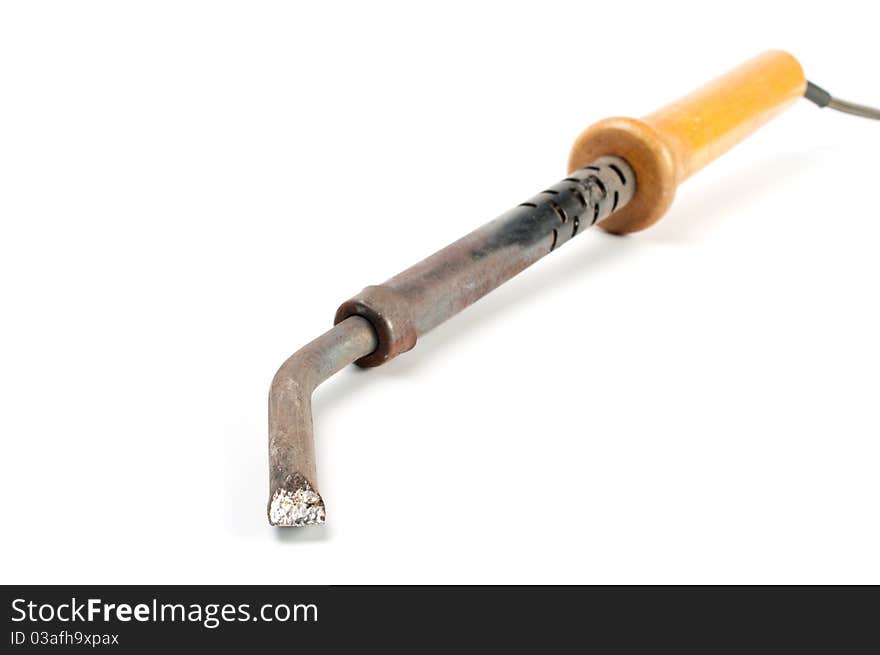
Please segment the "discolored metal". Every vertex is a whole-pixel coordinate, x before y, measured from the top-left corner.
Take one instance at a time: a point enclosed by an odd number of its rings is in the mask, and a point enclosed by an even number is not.
[[[380,337],[379,349],[356,363],[363,366],[377,366],[412,348],[418,338],[514,276],[585,229],[604,219],[630,202],[635,190],[635,175],[624,160],[610,156],[601,158],[438,252],[380,285],[369,287],[340,307],[336,315],[337,323],[352,315],[360,315],[372,323]]]
[[[317,486],[311,407],[311,393],[323,381],[352,362],[368,367],[382,364],[414,347],[418,338],[589,227],[603,220],[631,201],[636,189],[636,178],[630,166],[620,158],[608,156],[599,159],[379,286],[369,286],[337,310],[335,327],[294,354],[281,366],[272,383],[269,401],[269,440],[270,494],[268,514],[271,525],[296,526],[324,523],[326,511]]]

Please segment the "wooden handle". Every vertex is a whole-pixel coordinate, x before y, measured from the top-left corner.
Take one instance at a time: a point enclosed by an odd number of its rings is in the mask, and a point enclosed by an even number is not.
[[[626,160],[636,172],[637,191],[632,202],[599,224],[612,233],[626,233],[644,229],[659,220],[671,204],[679,184],[759,128],[805,93],[806,81],[800,64],[792,55],[781,51],[768,51],[748,61],[688,95],[641,119],[610,118],[590,126],[577,138],[569,157],[569,171],[574,171],[605,155],[616,155]]]

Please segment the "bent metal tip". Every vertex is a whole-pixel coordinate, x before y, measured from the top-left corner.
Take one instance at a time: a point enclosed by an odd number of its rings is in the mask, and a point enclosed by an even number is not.
[[[267,510],[269,522],[274,526],[291,527],[322,524],[327,513],[316,483],[315,451],[311,405],[311,396],[316,387],[339,370],[374,351],[377,345],[376,334],[368,321],[359,317],[352,317],[342,322],[295,353],[279,369],[272,382],[269,399],[269,444],[270,498]]]

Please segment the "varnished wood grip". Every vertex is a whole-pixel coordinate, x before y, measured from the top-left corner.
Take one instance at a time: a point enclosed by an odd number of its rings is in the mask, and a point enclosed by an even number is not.
[[[655,223],[669,207],[679,184],[759,128],[804,94],[806,82],[800,63],[791,55],[781,51],[768,51],[748,61],[688,95],[641,119],[611,118],[592,125],[577,138],[569,158],[569,171],[574,171],[605,155],[616,155],[626,160],[635,171],[637,188],[634,201],[599,224],[612,233],[625,233],[641,230]]]

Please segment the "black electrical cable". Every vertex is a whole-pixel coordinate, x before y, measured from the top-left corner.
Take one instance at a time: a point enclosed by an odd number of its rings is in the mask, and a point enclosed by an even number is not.
[[[828,107],[846,113],[871,119],[880,120],[880,109],[849,102],[835,98],[829,93],[820,87],[808,81],[806,91],[804,97],[812,102],[821,108]]]

